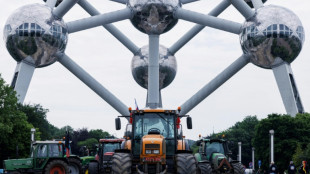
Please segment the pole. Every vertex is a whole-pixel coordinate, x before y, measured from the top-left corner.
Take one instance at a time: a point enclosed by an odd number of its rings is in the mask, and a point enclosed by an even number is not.
[[[32,149],[34,141],[35,141],[35,135],[34,137],[36,130],[35,128],[31,128],[31,146],[30,151]]]
[[[271,144],[270,149],[270,155],[271,159],[270,157],[270,162],[274,162],[274,130],[271,130],[269,131],[270,135],[270,143],[271,141],[270,146]]]
[[[255,149],[256,148],[252,147],[252,166],[253,172],[255,169]]]
[[[242,156],[241,148],[242,142],[238,142],[238,151],[239,157],[238,155],[239,159],[238,158],[239,162],[240,164],[241,162],[242,157],[241,154]]]

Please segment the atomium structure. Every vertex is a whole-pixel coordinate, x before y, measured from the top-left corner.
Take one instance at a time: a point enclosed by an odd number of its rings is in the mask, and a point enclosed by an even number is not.
[[[101,14],[86,0],[44,0],[46,4],[31,4],[17,9],[8,19],[4,29],[4,39],[7,49],[13,58],[18,62],[12,82],[12,86],[17,91],[19,102],[23,102],[35,68],[41,68],[51,65],[57,61],[65,67],[122,115],[128,115],[127,106],[116,97],[65,54],[65,50],[69,34],[95,27],[102,26],[107,30],[127,48],[133,53],[131,68],[134,80],[142,87],[147,89],[146,107],[154,109],[162,107],[161,96],[161,90],[170,85],[176,76],[177,64],[174,54],[206,26],[239,35],[240,43],[243,53],[240,57],[190,98],[181,106],[182,110],[180,114],[186,114],[250,62],[261,68],[273,70],[284,105],[288,114],[293,116],[304,111],[290,65],[298,56],[302,48],[305,37],[303,27],[298,17],[291,10],[281,7],[272,5],[264,6],[265,0],[223,0],[208,14],[203,14],[181,8],[186,4],[198,0],[112,0],[125,5],[122,10]],[[140,49],[111,23],[117,22],[128,18],[136,29],[148,35],[150,42]],[[167,32],[177,24],[179,20],[184,20],[198,24],[168,48],[159,43],[160,35]],[[80,5],[91,17],[69,22],[62,21],[63,16],[76,4]],[[216,17],[230,6],[234,6],[246,19],[243,24]]]

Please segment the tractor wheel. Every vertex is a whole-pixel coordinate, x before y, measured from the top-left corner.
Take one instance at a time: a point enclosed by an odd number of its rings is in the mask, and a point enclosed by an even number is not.
[[[198,167],[197,172],[197,174],[212,174],[212,168],[210,164],[208,163],[198,163],[197,169]]]
[[[112,158],[112,174],[129,174],[131,173],[132,161],[131,155],[127,153],[114,153],[114,154]]]
[[[88,170],[88,174],[98,174],[98,162],[90,162],[89,165]]]
[[[81,160],[79,160],[75,158],[68,158],[68,162],[69,162],[68,166],[69,168],[69,172],[72,174],[82,174],[82,165],[80,161]]]
[[[234,174],[244,174],[245,172],[245,170],[242,164],[240,163],[233,163],[230,165],[232,165],[234,172]]]
[[[179,153],[181,154],[176,154],[176,168],[177,174],[195,174],[197,169],[196,162],[194,155],[190,154],[185,154]]]
[[[54,161],[50,161],[46,166],[45,170],[44,170],[45,172],[43,173],[48,174],[68,174],[69,172],[68,164],[61,160],[52,160]]]

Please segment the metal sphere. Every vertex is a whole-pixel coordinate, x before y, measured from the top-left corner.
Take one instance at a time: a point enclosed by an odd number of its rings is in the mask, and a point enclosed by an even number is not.
[[[168,86],[174,79],[176,74],[177,68],[177,64],[175,56],[172,55],[167,48],[161,45],[159,47],[159,89],[162,89]],[[148,74],[149,54],[149,45],[142,47],[138,53],[134,56],[132,60],[131,65],[132,74],[136,82],[142,87],[147,89],[148,85]]]
[[[52,13],[52,9],[45,5],[39,4],[30,4],[22,7],[16,10],[8,19],[5,25],[4,32],[4,40],[8,51],[15,60],[19,62],[23,60],[32,65],[36,67],[42,67],[47,66],[55,62],[58,59],[54,56],[56,52],[64,52],[67,43],[68,35],[65,23],[61,20],[55,18]]]
[[[254,8],[253,4],[251,0],[245,0],[246,3],[252,8]],[[268,0],[262,0],[263,4],[264,3]]]
[[[173,17],[173,13],[174,9],[181,6],[179,0],[164,0],[166,1],[158,0],[129,0],[127,5],[133,10],[134,14],[133,18],[131,19],[131,23],[139,30],[144,33],[149,34],[160,34],[164,33],[168,31],[175,26],[178,20]]]
[[[252,54],[251,62],[256,65],[260,67],[270,69],[274,67],[278,66],[285,62],[290,63],[295,60],[302,48],[303,43],[305,38],[304,29],[299,19],[293,12],[288,9],[282,7],[270,5],[261,8],[257,10],[257,14],[251,19],[243,24],[242,32],[240,35],[240,42],[244,53],[248,53]]]

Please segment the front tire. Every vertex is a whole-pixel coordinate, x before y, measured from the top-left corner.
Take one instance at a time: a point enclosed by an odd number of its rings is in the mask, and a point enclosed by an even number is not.
[[[233,163],[230,165],[232,165],[234,172],[234,174],[244,174],[245,172],[245,170],[242,164],[240,163]]]
[[[46,167],[44,171],[45,174],[56,174],[54,173],[63,174],[68,174],[69,172],[68,164],[61,160],[54,160],[50,162],[46,165]]]
[[[79,160],[75,158],[68,158],[69,166],[68,164],[69,170],[69,172],[72,174],[82,174],[82,166],[80,160]]]
[[[112,174],[129,174],[131,173],[132,161],[131,155],[127,153],[114,153],[114,154],[112,158]]]
[[[208,163],[198,163],[197,170],[198,168],[197,173],[198,174],[212,174],[212,168],[210,164]]]
[[[176,166],[177,174],[196,174],[197,167],[196,165],[196,161],[194,155],[190,154],[185,154],[180,153],[182,154],[176,154]]]
[[[98,169],[99,171],[98,166],[98,162],[90,162],[89,165],[88,170],[88,174],[98,174]]]

